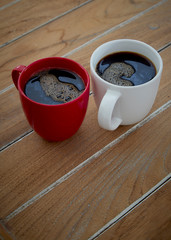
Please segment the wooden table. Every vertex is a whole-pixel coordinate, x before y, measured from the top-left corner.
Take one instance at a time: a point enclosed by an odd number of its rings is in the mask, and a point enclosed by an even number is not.
[[[32,240],[58,240],[82,239],[115,240],[119,239],[126,240],[164,240],[171,239],[171,113],[170,109],[171,103],[171,69],[170,65],[171,57],[171,49],[170,45],[171,35],[171,1],[147,0],[143,1],[113,0],[53,0],[49,1],[43,0],[0,0],[0,50],[1,54],[0,75],[1,140],[0,169],[0,210],[1,226],[0,230],[2,239]],[[101,43],[120,38],[128,38],[141,40],[149,44],[159,51],[164,63],[164,69],[157,97],[151,111],[145,119],[135,125],[127,126],[120,126],[117,130],[112,132],[101,129],[97,121],[97,111],[91,90],[88,108],[84,122],[78,132],[67,141],[50,143],[42,139],[32,130],[27,122],[21,107],[18,92],[12,83],[11,70],[19,64],[27,65],[40,58],[52,56],[63,56],[73,59],[81,64],[89,71],[89,61],[92,53]]]

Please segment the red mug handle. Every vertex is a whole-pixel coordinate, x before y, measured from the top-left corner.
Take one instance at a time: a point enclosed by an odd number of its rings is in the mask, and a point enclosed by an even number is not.
[[[15,85],[18,90],[18,80],[21,73],[26,67],[27,66],[21,65],[18,66],[12,70],[12,78]]]

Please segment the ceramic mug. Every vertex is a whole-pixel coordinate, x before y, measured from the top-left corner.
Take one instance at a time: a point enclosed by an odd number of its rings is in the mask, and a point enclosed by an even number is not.
[[[12,74],[12,78],[15,85],[19,92],[21,103],[27,119],[32,128],[37,132],[40,136],[49,141],[61,141],[66,139],[70,137],[75,134],[80,127],[82,123],[86,113],[88,103],[89,95],[89,91],[90,81],[89,76],[86,70],[78,63],[72,60],[66,58],[58,57],[51,57],[42,59],[36,61],[27,66],[21,65],[13,69]],[[85,89],[81,95],[75,99],[69,102],[57,105],[51,105],[39,103],[32,100],[25,95],[24,90],[26,84],[29,79],[36,73],[51,68],[56,68],[68,70],[74,72],[80,76],[84,82],[85,86]]]
[[[96,49],[91,56],[90,62],[90,66],[92,85],[93,89],[94,97],[98,110],[98,121],[100,126],[105,129],[110,130],[114,130],[120,125],[128,125],[136,123],[143,119],[147,115],[151,109],[157,94],[158,89],[161,77],[163,67],[163,63],[161,58],[158,52],[153,48],[147,44],[143,42],[135,40],[129,39],[118,39],[103,44]],[[151,80],[143,84],[134,86],[121,86],[115,85],[104,80],[97,74],[96,69],[98,62],[106,56],[113,53],[118,52],[125,52],[123,51],[137,53],[144,56],[150,60],[154,63],[156,69],[156,73],[155,77]]]

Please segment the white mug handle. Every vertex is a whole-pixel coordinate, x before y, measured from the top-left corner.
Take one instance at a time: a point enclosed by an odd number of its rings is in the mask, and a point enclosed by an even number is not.
[[[101,127],[107,130],[114,130],[121,124],[122,120],[120,116],[119,115],[119,102],[117,103],[121,95],[121,93],[116,91],[111,91],[113,90],[108,89],[103,98],[100,104],[98,112],[98,122]]]

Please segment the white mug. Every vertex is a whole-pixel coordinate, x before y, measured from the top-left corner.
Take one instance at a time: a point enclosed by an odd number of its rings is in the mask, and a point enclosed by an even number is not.
[[[158,52],[153,48],[147,44],[143,42],[135,40],[129,39],[120,39],[107,42],[98,47],[93,53],[90,60],[90,68],[93,91],[95,102],[97,106],[98,110],[98,121],[100,126],[105,129],[110,130],[114,130],[120,125],[128,125],[136,123],[143,119],[147,115],[151,109],[157,94],[158,89],[161,77],[163,67],[163,63],[161,58]],[[96,71],[96,67],[100,60],[106,56],[116,52],[125,52],[123,51],[138,53],[149,59],[154,64],[156,69],[156,73],[155,77],[151,80],[147,82],[140,85],[132,86],[121,86],[115,85],[106,81],[99,76]]]

